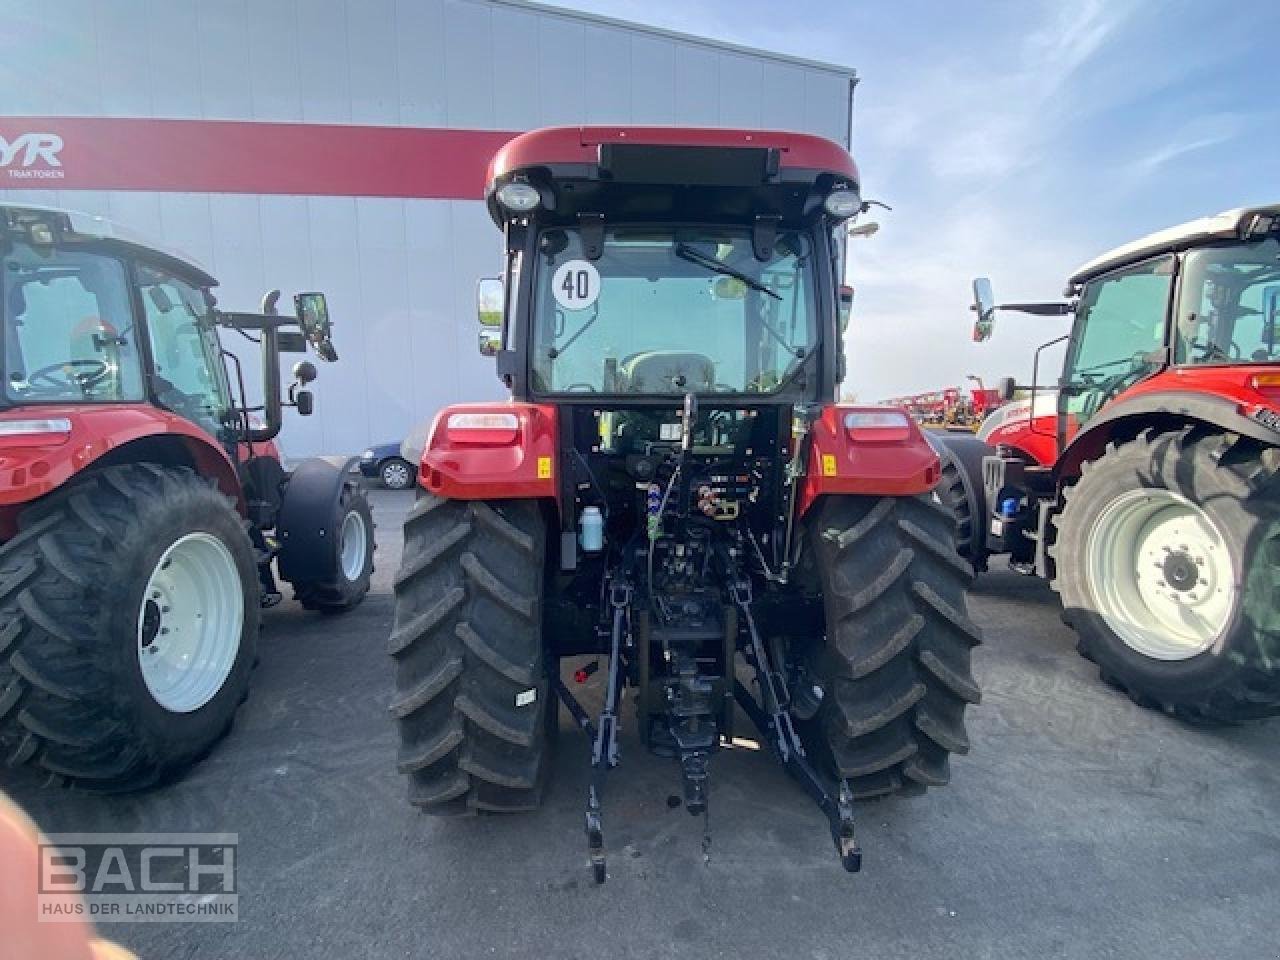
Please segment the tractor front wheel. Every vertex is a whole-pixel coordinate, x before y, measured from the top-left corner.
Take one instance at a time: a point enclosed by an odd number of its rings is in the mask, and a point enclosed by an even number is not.
[[[1157,434],[1148,430],[1130,443],[1109,447],[1066,492],[1054,553],[1059,591],[1067,619],[1077,632],[1080,652],[1098,664],[1103,678],[1141,704],[1164,709],[1189,720],[1229,723],[1280,714],[1280,479],[1280,450],[1247,440],[1189,428],[1176,433]]]
[[[963,718],[966,707],[981,700],[970,666],[971,650],[982,636],[966,612],[966,589],[973,576],[971,565],[956,553],[954,518],[947,507],[928,496],[916,498],[826,497],[806,524],[806,534],[825,604],[826,639],[808,662],[809,674],[819,681],[823,694],[816,717],[799,728],[809,750],[849,782],[855,798],[917,793],[949,781],[949,755],[970,749]]]
[[[0,755],[12,766],[27,765],[69,785],[101,792],[120,792],[148,787],[178,775],[202,757],[231,727],[234,713],[247,694],[259,626],[259,586],[253,550],[242,519],[228,499],[191,470],[141,463],[104,468],[32,505],[20,516],[20,532],[0,548]]]

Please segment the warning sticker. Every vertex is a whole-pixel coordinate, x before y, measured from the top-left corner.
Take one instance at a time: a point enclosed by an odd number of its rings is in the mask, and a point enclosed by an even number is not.
[[[552,476],[552,458],[549,456],[540,456],[537,460],[537,479],[550,479]]]
[[[837,476],[837,466],[836,457],[832,454],[822,454],[822,474],[825,476]]]
[[[598,270],[591,262],[581,259],[574,259],[563,264],[554,271],[552,278],[552,290],[558,306],[567,311],[578,311],[586,309],[595,304],[600,292],[600,276]]]

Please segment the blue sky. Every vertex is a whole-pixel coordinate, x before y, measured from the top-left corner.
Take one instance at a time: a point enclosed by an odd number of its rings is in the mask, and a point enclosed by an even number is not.
[[[730,0],[558,0],[560,5],[751,46],[854,66],[862,78],[855,99],[853,152],[863,174],[863,194],[892,204],[893,212],[874,214],[883,229],[871,239],[851,241],[851,278],[857,289],[848,385],[864,402],[964,382],[965,375],[1029,377],[1033,347],[1066,330],[1065,320],[1001,315],[993,341],[980,345],[970,343],[969,282],[974,275],[990,275],[999,300],[1055,299],[1073,268],[1110,247],[1171,224],[1244,204],[1280,201],[1280,119],[1273,72],[1275,38],[1280,35],[1280,1],[1262,0],[1222,3],[1211,0],[1024,0],[978,4],[928,0],[881,2]]]

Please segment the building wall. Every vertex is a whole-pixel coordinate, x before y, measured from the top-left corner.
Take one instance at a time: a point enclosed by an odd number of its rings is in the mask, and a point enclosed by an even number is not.
[[[22,117],[127,117],[518,131],[552,124],[640,123],[797,129],[848,142],[852,72],[510,0],[61,0],[20,7],[0,33],[1,133],[22,129]],[[412,197],[189,192],[149,189],[58,189],[58,180],[26,182],[0,177],[0,201],[37,202],[99,213],[193,256],[222,281],[218,300],[227,309],[254,309],[265,289],[321,289],[328,294],[341,362],[321,369],[314,417],[288,415],[282,445],[289,456],[357,451],[369,442],[395,439],[449,401],[502,396],[490,362],[475,351],[474,281],[499,268],[500,240],[480,201],[484,171],[479,163],[469,199],[443,189]],[[251,181],[255,157],[229,145],[216,163],[244,165]],[[441,150],[424,152],[426,174],[449,163]],[[127,155],[121,171],[108,182],[130,185]],[[252,349],[242,351],[248,376],[257,376]]]

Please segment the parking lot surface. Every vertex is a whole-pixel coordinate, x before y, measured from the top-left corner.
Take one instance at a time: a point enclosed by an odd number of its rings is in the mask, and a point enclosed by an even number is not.
[[[240,923],[110,924],[102,932],[147,957],[705,957],[890,958],[1061,957],[1258,958],[1278,956],[1280,938],[1280,722],[1235,729],[1195,729],[1142,709],[1099,682],[1094,667],[1079,658],[1047,585],[1001,571],[980,579],[970,605],[987,638],[975,661],[985,700],[968,715],[972,753],[953,762],[951,785],[922,797],[859,806],[857,813],[866,865],[859,876],[840,870],[822,815],[763,750],[727,749],[712,762],[711,859],[701,856],[701,823],[665,801],[680,789],[675,764],[646,754],[627,728],[621,767],[610,775],[604,806],[611,879],[601,888],[591,882],[582,829],[588,746],[564,713],[553,785],[540,812],[515,817],[442,820],[421,816],[406,803],[404,780],[394,771],[395,733],[387,714],[391,665],[383,649],[392,619],[391,583],[400,553],[400,521],[412,495],[373,491],[379,545],[373,591],[362,607],[340,618],[306,613],[291,601],[267,613],[253,690],[230,737],[184,781],[148,795],[104,798],[53,790],[8,773],[1,783],[47,832],[195,831],[239,834]]]

